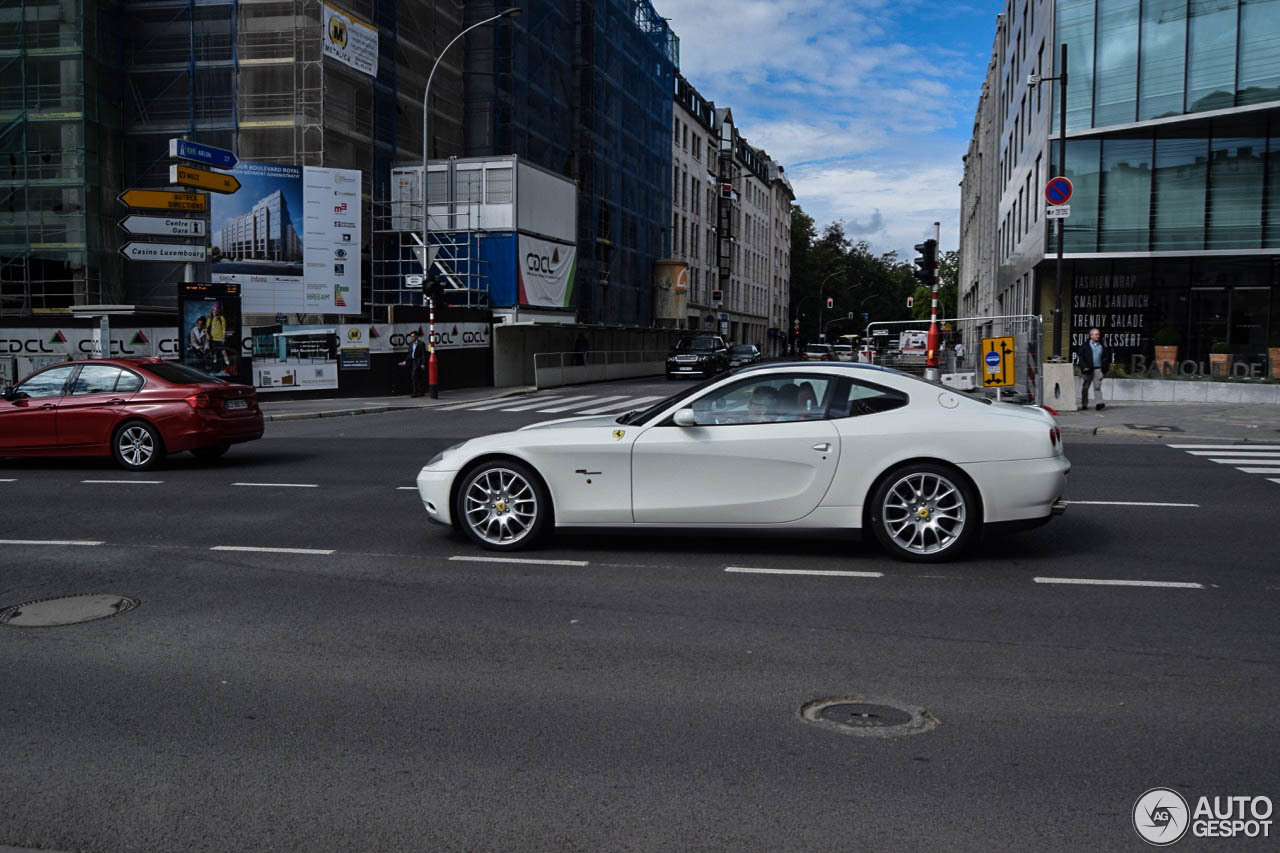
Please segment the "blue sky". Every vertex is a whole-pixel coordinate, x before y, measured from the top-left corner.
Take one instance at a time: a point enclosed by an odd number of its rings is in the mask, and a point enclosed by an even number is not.
[[[753,0],[730,4],[705,0],[652,0],[659,14],[667,18],[681,41],[681,71],[695,87],[719,107],[730,106],[740,133],[784,165],[801,205],[821,227],[840,219],[851,239],[868,241],[875,251],[895,250],[909,260],[912,248],[939,220],[944,250],[958,245],[959,184],[977,103],[1003,3],[986,0],[880,2],[876,0]]]

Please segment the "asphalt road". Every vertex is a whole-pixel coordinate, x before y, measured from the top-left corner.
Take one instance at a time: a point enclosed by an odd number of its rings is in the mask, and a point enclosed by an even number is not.
[[[1156,441],[1069,440],[1072,501],[1069,513],[1041,529],[982,544],[967,561],[939,566],[901,565],[860,541],[635,535],[556,536],[538,550],[492,561],[457,534],[427,524],[411,482],[434,452],[463,438],[569,413],[538,412],[570,397],[648,397],[673,388],[650,381],[540,393],[505,406],[272,423],[265,438],[210,464],[178,456],[163,470],[130,476],[98,461],[0,461],[0,607],[63,594],[115,593],[139,599],[136,611],[63,628],[0,628],[0,845],[56,850],[685,849],[1141,849],[1130,811],[1144,790],[1165,785],[1187,796],[1280,795],[1273,709],[1280,695],[1278,482]],[[827,697],[865,697],[924,708],[939,721],[932,731],[890,739],[854,736],[802,721],[801,705]],[[1178,847],[1253,850],[1275,842],[1186,838]],[[870,576],[739,573],[728,568],[865,573]],[[1183,586],[1079,585],[1047,579],[1122,580]],[[313,554],[213,549],[310,549]]]

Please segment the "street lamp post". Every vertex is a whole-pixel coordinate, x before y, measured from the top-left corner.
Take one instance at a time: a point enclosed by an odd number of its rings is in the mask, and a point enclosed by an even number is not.
[[[423,206],[422,245],[422,260],[424,284],[430,274],[429,233],[428,178],[429,150],[429,95],[431,83],[437,68],[446,53],[460,39],[469,32],[481,26],[500,19],[517,17],[523,13],[523,8],[509,7],[501,12],[464,28],[445,46],[431,67],[424,89],[423,102],[423,144],[421,197]],[[435,353],[434,312],[434,300],[429,294],[426,299],[429,314],[428,353],[428,373],[430,398],[438,399],[437,357]]]
[[[1059,83],[1058,163],[1057,176],[1065,176],[1066,142],[1066,99],[1068,78],[1067,69],[1068,50],[1065,42],[1060,45],[1060,58],[1057,76],[1047,76],[1031,75],[1029,82],[1036,86],[1053,81]],[[1063,261],[1065,222],[1061,217],[1057,219],[1057,252],[1055,278],[1055,305],[1053,327],[1053,354],[1055,358],[1061,357],[1061,340],[1063,328],[1063,309],[1062,302],[1063,280]]]

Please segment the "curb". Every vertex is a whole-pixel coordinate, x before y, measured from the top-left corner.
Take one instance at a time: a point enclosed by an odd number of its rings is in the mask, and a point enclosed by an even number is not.
[[[264,421],[288,421],[338,417],[416,410],[429,410],[461,402],[456,400],[447,400],[430,404],[416,405],[388,405],[309,412],[270,414],[264,413]],[[469,403],[490,402],[531,393],[538,389],[522,388],[497,395],[465,401]]]

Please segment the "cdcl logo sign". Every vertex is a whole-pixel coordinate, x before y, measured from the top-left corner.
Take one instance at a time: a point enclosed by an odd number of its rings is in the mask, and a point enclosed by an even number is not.
[[[554,266],[560,264],[560,258],[558,248],[554,248],[552,256],[540,255],[535,252],[531,252],[526,255],[526,267],[531,272],[539,272],[547,274],[555,274]]]

